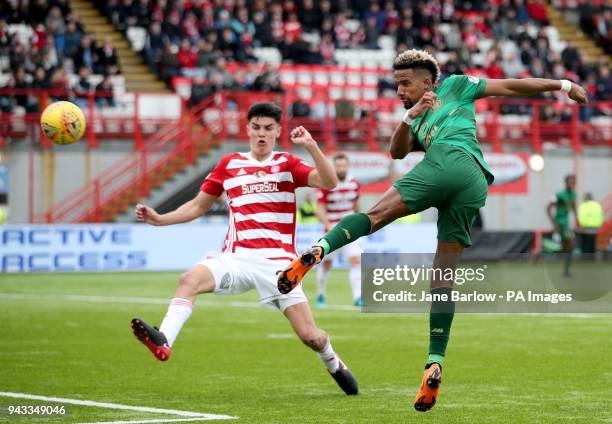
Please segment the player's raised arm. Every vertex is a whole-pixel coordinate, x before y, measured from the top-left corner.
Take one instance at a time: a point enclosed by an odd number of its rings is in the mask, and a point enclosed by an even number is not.
[[[325,189],[333,189],[338,183],[338,179],[335,171],[332,165],[323,154],[318,145],[309,132],[304,127],[300,126],[293,129],[290,134],[290,138],[294,144],[303,146],[311,156],[314,162],[316,169],[309,174],[308,179],[308,186]]]
[[[162,226],[188,222],[193,220],[205,214],[218,198],[201,190],[196,197],[182,205],[174,211],[164,214],[159,214],[151,207],[141,204],[136,205],[135,214],[137,221],[145,222],[151,225],[158,226]]]
[[[558,80],[535,78],[526,78],[524,79],[487,79],[485,88],[483,93],[483,97],[494,96],[510,96],[514,97],[529,96],[545,92],[562,90],[567,93],[569,98],[584,105],[587,101],[586,91],[578,85],[568,80]]]

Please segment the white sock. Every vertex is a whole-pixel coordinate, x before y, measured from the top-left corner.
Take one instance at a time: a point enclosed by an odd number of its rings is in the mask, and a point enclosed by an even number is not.
[[[328,338],[327,347],[322,351],[317,353],[320,358],[329,371],[333,373],[337,371],[339,367],[339,360],[337,355],[332,348],[330,340]]]
[[[170,303],[168,310],[160,326],[160,330],[166,337],[169,345],[172,346],[185,322],[190,316],[192,312],[192,302],[186,299],[178,298],[173,298]]]
[[[317,296],[320,295],[325,295],[326,291],[326,286],[328,279],[329,274],[329,270],[325,270],[323,264],[317,268],[316,281],[317,279]]]
[[[352,288],[353,296],[355,301],[361,298],[361,265],[351,266],[349,273],[349,280]]]

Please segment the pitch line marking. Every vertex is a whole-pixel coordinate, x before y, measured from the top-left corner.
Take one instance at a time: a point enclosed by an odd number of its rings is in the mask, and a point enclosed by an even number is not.
[[[191,421],[218,420],[237,419],[238,417],[223,415],[199,413],[194,412],[177,410],[135,406],[75,399],[55,397],[51,397],[35,395],[23,393],[7,392],[0,392],[0,396],[22,399],[37,400],[49,402],[61,403],[119,410],[126,410],[150,413],[173,415],[183,417],[191,417],[188,419],[172,419],[164,421],[154,421],[148,420],[142,421],[113,421],[113,423],[162,422]]]
[[[124,421],[111,421],[99,422],[79,423],[82,424],[136,424],[157,423],[180,422],[188,422],[201,421],[210,420],[207,418],[178,418],[176,419],[156,419],[146,420]]]

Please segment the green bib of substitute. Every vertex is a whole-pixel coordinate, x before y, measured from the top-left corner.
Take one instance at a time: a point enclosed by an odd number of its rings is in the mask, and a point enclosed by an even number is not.
[[[494,177],[485,161],[476,136],[476,125],[474,105],[474,100],[482,97],[486,86],[486,79],[469,76],[454,75],[443,81],[434,91],[438,98],[433,107],[413,120],[411,130],[414,138],[426,152],[432,144],[444,144],[456,146],[472,155],[483,169],[488,185],[492,184]]]

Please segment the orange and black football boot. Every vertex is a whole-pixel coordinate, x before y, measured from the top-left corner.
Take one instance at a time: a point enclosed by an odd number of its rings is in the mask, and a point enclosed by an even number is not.
[[[131,322],[132,331],[139,341],[147,347],[159,361],[164,361],[168,360],[171,354],[171,349],[164,334],[155,327],[150,326],[139,318],[133,318]]]
[[[441,382],[441,366],[437,363],[433,363],[425,370],[420,390],[415,399],[414,407],[418,411],[425,412],[431,409],[435,404],[438,397],[438,393]]]
[[[280,293],[286,294],[293,290],[296,286],[300,284],[305,274],[323,259],[324,253],[322,248],[318,246],[314,246],[307,250],[300,256],[292,261],[284,270],[276,272],[278,275],[277,286]]]

